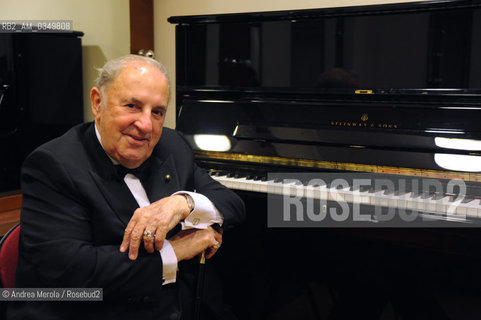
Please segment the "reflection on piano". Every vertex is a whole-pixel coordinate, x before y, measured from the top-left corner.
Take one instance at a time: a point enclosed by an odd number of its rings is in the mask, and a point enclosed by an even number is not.
[[[218,262],[225,267],[226,298],[240,319],[286,319],[293,318],[318,319],[328,315],[333,319],[354,317],[374,319],[386,316],[390,309],[401,319],[463,318],[463,312],[471,312],[465,301],[481,298],[477,267],[481,265],[481,232],[478,228],[481,220],[481,25],[481,4],[473,1],[432,1],[389,5],[243,14],[171,17],[169,21],[176,24],[177,94],[177,127],[194,148],[197,161],[215,179],[243,196],[248,208],[248,221],[226,244]],[[267,223],[268,197],[293,196],[299,192],[307,198],[362,206],[364,212],[374,212],[375,207],[417,211],[438,221],[437,228],[343,228],[269,228]],[[394,182],[390,188],[376,188],[372,186],[332,185],[332,179],[314,188],[301,178],[305,173],[342,176],[361,174],[373,181],[386,180]],[[299,177],[297,184],[283,184],[282,174]],[[465,297],[464,302],[454,300],[455,295]],[[378,220],[368,222],[376,227]]]

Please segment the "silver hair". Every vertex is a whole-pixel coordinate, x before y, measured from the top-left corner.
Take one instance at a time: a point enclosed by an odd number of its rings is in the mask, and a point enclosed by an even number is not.
[[[149,64],[160,70],[165,77],[167,81],[169,92],[169,99],[170,97],[170,85],[168,76],[166,68],[158,61],[153,59],[153,58],[130,54],[111,60],[107,61],[102,68],[97,68],[98,76],[94,82],[94,86],[98,88],[103,96],[105,87],[117,77],[121,70],[125,67],[130,63],[135,62],[141,62]]]

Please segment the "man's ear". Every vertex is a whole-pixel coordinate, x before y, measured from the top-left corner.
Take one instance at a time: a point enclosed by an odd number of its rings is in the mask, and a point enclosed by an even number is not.
[[[102,108],[102,96],[100,91],[97,87],[93,87],[91,90],[90,94],[91,106],[93,115],[97,118],[97,116],[100,112],[100,108]]]

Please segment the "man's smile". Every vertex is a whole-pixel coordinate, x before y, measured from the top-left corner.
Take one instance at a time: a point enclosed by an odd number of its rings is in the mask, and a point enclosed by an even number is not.
[[[149,142],[149,137],[144,137],[136,135],[130,134],[124,134],[127,138],[130,143],[134,145],[138,145],[141,146]]]

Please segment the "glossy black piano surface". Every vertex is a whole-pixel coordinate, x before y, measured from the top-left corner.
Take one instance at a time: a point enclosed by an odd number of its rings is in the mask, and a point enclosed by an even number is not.
[[[269,173],[290,172],[347,173],[365,173],[373,177],[436,179],[445,184],[453,178],[467,183],[466,201],[472,201],[477,221],[481,218],[481,3],[477,1],[431,1],[388,5],[216,15],[172,17],[168,20],[176,25],[176,89],[177,127],[192,144],[199,165],[209,170],[215,179],[226,182],[246,200],[249,221],[227,240],[217,263],[225,267],[226,299],[239,319],[320,319],[325,318],[392,319],[394,313],[398,319],[475,319],[481,311],[481,267],[481,229],[475,228],[384,229],[380,228],[361,229],[269,228],[267,224],[267,194],[254,187],[266,181]],[[223,148],[207,147],[198,139],[204,136],[222,140]],[[447,195],[432,194],[432,201]]]
[[[481,49],[481,8],[476,1],[432,1],[423,3],[376,6],[225,15],[173,17],[168,20],[176,25],[177,50],[183,54],[177,56],[177,68],[176,73],[178,90],[183,87],[246,88],[283,91],[298,91],[307,90],[320,93],[353,93],[354,89],[372,90],[376,94],[438,94],[440,89],[457,94],[478,92],[481,87],[481,58],[478,53]],[[424,89],[436,89],[429,92]]]
[[[439,2],[230,15],[173,17],[169,21],[176,23],[177,55],[176,69],[177,113],[177,127],[191,139],[194,134],[214,134],[228,136],[232,147],[228,153],[318,160],[392,167],[447,171],[453,169],[440,166],[434,158],[437,153],[479,156],[481,149],[444,148],[436,139],[481,139],[481,6],[475,1],[443,1]],[[342,81],[348,72],[348,85]],[[459,164],[455,171],[464,171]],[[479,175],[472,180],[480,181]]]

